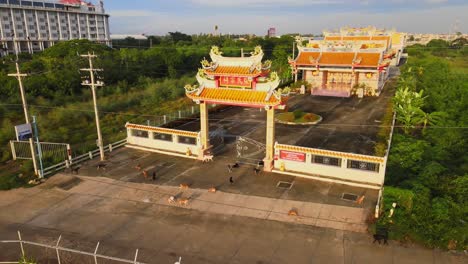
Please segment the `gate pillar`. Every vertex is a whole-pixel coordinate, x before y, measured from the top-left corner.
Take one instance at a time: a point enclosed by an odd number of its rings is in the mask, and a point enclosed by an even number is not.
[[[267,107],[266,110],[267,110],[266,131],[266,156],[264,160],[264,170],[267,171],[272,171],[273,167],[274,157],[275,132],[275,109],[272,107]]]
[[[206,103],[204,102],[200,102],[200,116],[201,128],[200,132],[201,136],[201,145],[202,151],[200,151],[199,158],[201,158],[202,159],[205,154],[205,151],[211,147],[210,145],[209,138],[209,127],[208,112],[208,108]]]

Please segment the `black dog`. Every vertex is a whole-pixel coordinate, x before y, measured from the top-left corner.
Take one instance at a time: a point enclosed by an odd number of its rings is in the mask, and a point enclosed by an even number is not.
[[[386,243],[388,246],[388,235],[384,234],[376,234],[374,235],[373,236],[374,240],[373,243],[377,242],[376,241],[380,244],[381,244],[382,239],[385,246]]]
[[[240,167],[239,163],[234,163],[236,164],[232,165],[232,168],[239,168]]]
[[[256,168],[254,168],[254,172],[256,176],[257,175],[262,171],[260,169]]]
[[[74,173],[78,174],[79,172],[80,166],[72,168],[71,169],[71,173],[73,174]]]

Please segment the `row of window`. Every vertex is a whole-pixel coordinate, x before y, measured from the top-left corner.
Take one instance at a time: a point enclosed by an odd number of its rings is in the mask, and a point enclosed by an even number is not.
[[[171,134],[159,133],[153,132],[153,139],[171,142],[173,141],[173,135]],[[178,136],[178,143],[194,145],[198,144],[197,143],[197,139],[192,137],[190,137]],[[138,130],[133,129],[131,133],[133,135],[132,136],[145,138],[149,138],[149,133],[148,131]]]
[[[20,5],[22,6],[33,7],[48,8],[52,8],[64,10],[67,9],[67,10],[69,9],[64,6],[66,5],[56,3],[46,2],[33,1],[17,0],[0,0],[0,4]],[[97,8],[90,6],[89,6],[87,10],[91,12],[95,12]]]
[[[361,161],[351,160],[347,160],[347,168],[348,168],[371,171],[375,172],[379,172],[379,165],[378,163],[374,163]],[[317,155],[312,155],[312,157],[311,162],[317,164],[334,166],[341,167],[342,163],[342,159],[340,158],[332,157]]]

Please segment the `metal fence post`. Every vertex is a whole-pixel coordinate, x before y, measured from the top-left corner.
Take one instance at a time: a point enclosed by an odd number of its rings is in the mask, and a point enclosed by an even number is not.
[[[150,126],[150,120],[147,120],[147,126]]]
[[[109,152],[112,152],[113,151],[113,147],[112,144],[109,144]]]
[[[59,252],[59,249],[58,249],[61,238],[61,235],[60,235],[56,244],[56,252],[57,256],[58,264],[62,264],[61,263]]]
[[[20,246],[23,259],[25,257],[25,253],[24,250],[21,236],[20,231],[17,231],[19,239]]]
[[[137,264],[137,260],[138,254],[139,249],[136,249],[136,255],[135,253],[134,263]]]
[[[89,158],[92,159],[93,159],[93,154],[91,150],[89,153]]]
[[[163,121],[165,125],[167,122],[167,118],[165,114],[163,117]]]
[[[195,108],[194,110],[194,106],[191,107],[192,114],[194,114]]]
[[[14,143],[11,139],[10,143],[12,152],[13,160],[16,160],[17,156],[16,155],[16,151],[14,145]]]
[[[96,256],[100,243],[101,242],[98,242],[94,252],[94,256],[95,264],[99,263],[97,261],[97,256]]]

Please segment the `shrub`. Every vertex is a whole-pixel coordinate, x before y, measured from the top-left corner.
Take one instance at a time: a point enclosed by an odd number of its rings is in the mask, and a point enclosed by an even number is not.
[[[299,110],[295,110],[293,113],[295,119],[297,119],[301,118],[304,114],[304,113],[303,111],[298,109]]]

